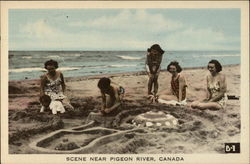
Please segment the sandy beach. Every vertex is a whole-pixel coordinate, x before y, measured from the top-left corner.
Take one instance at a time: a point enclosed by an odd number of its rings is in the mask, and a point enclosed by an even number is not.
[[[147,84],[148,78],[144,71],[131,73],[114,74],[72,78],[66,78],[67,89],[66,94],[77,111],[69,111],[64,114],[52,115],[50,111],[43,113],[39,113],[40,108],[39,97],[39,79],[35,80],[9,81],[9,154],[42,153],[29,148],[30,143],[55,131],[61,129],[65,129],[86,124],[86,121],[89,113],[99,108],[101,101],[100,92],[97,87],[97,83],[100,77],[110,77],[112,81],[119,84],[125,88],[126,92],[122,112],[111,120],[112,124],[105,128],[125,130],[136,128],[128,124],[136,115],[150,111],[160,111],[172,115],[178,119],[178,128],[156,127],[140,127],[144,131],[136,132],[129,132],[130,135],[116,139],[103,145],[98,145],[98,149],[92,150],[86,153],[124,154],[128,153],[133,154],[156,154],[167,153],[171,154],[180,153],[224,153],[224,143],[231,142],[240,142],[240,100],[228,100],[226,109],[218,111],[190,109],[189,105],[182,107],[178,107],[149,102],[146,97],[147,93]],[[188,86],[187,91],[187,100],[188,104],[196,100],[201,100],[205,98],[206,85],[205,76],[208,72],[206,68],[192,68],[182,70],[182,73],[186,78]],[[240,65],[224,66],[222,72],[226,75],[227,81],[227,94],[230,95],[240,96]],[[171,77],[170,72],[162,71],[159,77],[159,93],[165,89],[169,89]]]

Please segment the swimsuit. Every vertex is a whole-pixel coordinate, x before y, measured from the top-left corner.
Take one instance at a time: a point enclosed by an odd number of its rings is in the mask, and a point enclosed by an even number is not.
[[[219,81],[217,81],[215,80],[214,82],[210,81],[208,81],[208,89],[209,89],[211,93],[211,97],[214,97],[218,95],[220,91],[220,86]],[[221,105],[222,108],[225,108],[227,100],[227,97],[226,92],[223,97],[219,100],[216,102],[220,105]]]
[[[45,85],[45,89],[44,90],[46,95],[51,96],[49,97],[53,100],[61,100],[67,97],[63,94],[61,85],[62,83],[61,77],[60,75],[54,80],[50,79],[46,74],[47,80],[47,81]]]
[[[70,103],[66,96],[63,94],[62,89],[62,83],[61,74],[54,80],[49,78],[48,75],[45,75],[47,79],[44,87],[44,91],[45,95],[47,95],[51,98],[50,109],[51,109],[53,114],[56,114],[57,111],[59,111],[64,114],[65,110],[63,106],[65,106],[65,108],[70,110],[74,110],[74,108]],[[41,112],[45,111],[44,110],[44,106],[43,105],[40,111]]]
[[[180,75],[178,75],[175,81],[173,76],[171,82],[171,87],[174,95],[179,99],[179,79]],[[182,99],[180,100],[185,100],[186,96],[186,85],[185,85],[182,91]]]
[[[160,66],[162,59],[162,54],[157,54],[153,55],[149,53],[148,55],[147,53],[146,60],[146,68],[147,72],[149,72],[153,74],[156,74],[160,72]],[[152,70],[153,65],[154,66],[156,67],[155,72]]]

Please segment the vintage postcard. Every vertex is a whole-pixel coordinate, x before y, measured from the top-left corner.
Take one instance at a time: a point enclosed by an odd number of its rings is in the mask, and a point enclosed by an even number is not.
[[[156,1],[88,1],[82,2],[56,1],[24,1],[16,2],[6,1],[1,3],[1,164],[40,163],[156,163],[210,163],[245,164],[249,163],[249,1],[220,1],[202,2],[182,1],[170,2]]]

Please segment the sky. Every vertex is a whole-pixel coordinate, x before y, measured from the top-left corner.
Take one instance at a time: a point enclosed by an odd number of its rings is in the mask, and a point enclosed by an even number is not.
[[[124,9],[119,9],[9,9],[9,50],[140,50],[144,51],[153,44],[157,43],[165,50],[240,50],[240,9],[163,9]]]

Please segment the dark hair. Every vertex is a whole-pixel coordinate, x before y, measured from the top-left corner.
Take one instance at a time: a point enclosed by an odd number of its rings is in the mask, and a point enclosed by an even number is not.
[[[158,51],[160,54],[164,54],[165,51],[163,50],[162,49],[160,46],[161,45],[155,44],[153,45],[149,48],[146,50],[149,52],[153,49]]]
[[[110,86],[111,80],[108,78],[104,77],[100,79],[98,83],[98,87],[101,89],[108,88]]]
[[[49,66],[55,66],[55,68],[58,68],[58,62],[54,60],[49,60],[44,63],[44,68],[47,69],[47,66],[51,65]]]
[[[47,103],[50,104],[51,100],[50,96],[46,95],[44,95],[40,97],[39,100],[42,105],[43,105],[45,101]]]
[[[175,66],[177,70],[178,74],[179,73],[183,70],[182,69],[177,61],[174,61],[170,62],[170,63],[167,67],[167,71],[169,71],[171,65]]]
[[[219,61],[212,59],[214,60],[209,61],[208,65],[210,63],[215,64],[216,72],[218,72],[222,71],[222,66]],[[207,67],[208,69],[208,66]]]

